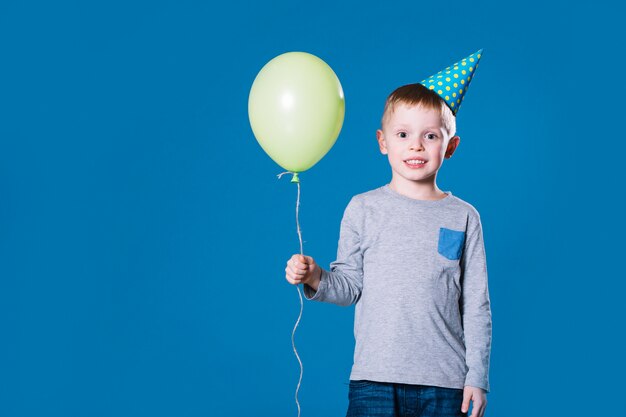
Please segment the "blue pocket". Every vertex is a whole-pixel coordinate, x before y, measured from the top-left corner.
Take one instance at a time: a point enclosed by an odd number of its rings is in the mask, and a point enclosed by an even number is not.
[[[464,244],[465,236],[465,231],[458,231],[441,227],[440,230],[438,244],[438,253],[451,260],[456,260],[460,259]]]

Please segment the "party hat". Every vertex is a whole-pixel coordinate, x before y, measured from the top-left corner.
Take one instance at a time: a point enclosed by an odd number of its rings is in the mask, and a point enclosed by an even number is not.
[[[483,49],[481,49],[476,52],[422,81],[420,83],[435,92],[444,99],[455,116],[459,108],[475,72],[478,66],[479,61],[482,55]]]

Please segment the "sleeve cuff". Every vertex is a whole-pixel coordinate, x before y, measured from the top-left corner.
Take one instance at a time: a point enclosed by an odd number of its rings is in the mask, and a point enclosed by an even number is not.
[[[490,388],[488,380],[474,377],[468,375],[465,380],[464,386],[470,386],[477,387],[483,389],[487,394],[488,392],[489,394]]]

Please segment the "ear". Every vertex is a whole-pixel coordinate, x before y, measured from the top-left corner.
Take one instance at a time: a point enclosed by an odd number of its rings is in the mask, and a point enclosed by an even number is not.
[[[452,156],[460,142],[460,137],[458,136],[454,136],[449,139],[446,151],[444,157],[448,159]]]
[[[380,152],[383,154],[388,154],[387,150],[383,131],[379,128],[376,132],[377,139],[379,146]]]

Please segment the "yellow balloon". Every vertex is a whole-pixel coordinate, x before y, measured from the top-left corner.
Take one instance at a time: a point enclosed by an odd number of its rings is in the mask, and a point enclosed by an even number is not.
[[[303,52],[289,52],[278,56],[267,63],[256,76],[249,94],[248,111],[250,123],[255,137],[262,148],[275,162],[285,169],[297,173],[307,170],[317,163],[333,146],[341,130],[345,112],[345,101],[342,87],[338,78],[332,69],[321,59],[311,54]]]

